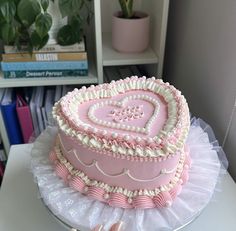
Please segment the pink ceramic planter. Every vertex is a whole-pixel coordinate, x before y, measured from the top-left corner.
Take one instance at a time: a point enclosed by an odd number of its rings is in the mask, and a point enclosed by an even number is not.
[[[113,15],[112,26],[112,45],[114,49],[120,52],[129,53],[135,53],[142,52],[148,47],[149,43],[149,25],[150,17],[146,13],[140,12],[135,12],[135,16],[138,18],[132,19],[127,19],[119,17],[120,14],[121,16],[121,12],[117,12]]]

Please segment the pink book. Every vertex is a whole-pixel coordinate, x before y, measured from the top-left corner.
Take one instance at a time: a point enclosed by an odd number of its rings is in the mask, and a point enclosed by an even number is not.
[[[0,160],[0,178],[1,180],[4,174],[4,166],[2,162]]]
[[[29,106],[25,101],[20,95],[17,95],[16,108],[17,114],[19,121],[23,137],[24,143],[28,143],[32,135],[34,130],[33,127],[32,118]]]

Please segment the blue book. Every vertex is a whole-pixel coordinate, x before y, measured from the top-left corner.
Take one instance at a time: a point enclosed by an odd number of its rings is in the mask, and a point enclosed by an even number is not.
[[[9,142],[11,145],[15,144],[19,144],[23,143],[23,141],[20,127],[17,115],[16,108],[16,101],[17,100],[13,99],[13,89],[11,88],[7,88],[5,91],[5,92],[1,101],[1,111],[2,115],[5,125],[9,141]]]
[[[2,70],[3,71],[16,71],[39,70],[67,70],[84,69],[82,70],[88,69],[88,61],[86,60],[82,60],[78,61],[57,61],[53,62],[49,61],[35,62],[1,62]]]

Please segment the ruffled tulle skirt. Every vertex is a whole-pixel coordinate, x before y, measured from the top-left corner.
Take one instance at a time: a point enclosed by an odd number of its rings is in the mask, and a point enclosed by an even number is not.
[[[124,230],[134,231],[149,230],[147,231],[162,230],[173,230],[185,225],[195,219],[201,212],[211,199],[214,193],[218,192],[220,188],[220,181],[221,177],[226,171],[228,163],[225,154],[219,145],[210,126],[200,119],[192,118],[191,125],[187,141],[190,151],[192,162],[192,166],[189,172],[189,180],[183,187],[181,194],[177,196],[171,207],[160,209],[148,209],[144,210],[138,209],[124,209],[111,207],[101,202],[91,199],[68,187],[55,173],[53,167],[48,159],[48,154],[54,143],[54,140],[57,133],[57,128],[53,127],[49,127],[38,137],[33,146],[32,153],[31,169],[39,189],[40,195],[43,201],[52,213],[70,227],[77,228],[85,227],[88,230],[94,227],[98,224],[105,224],[106,229],[116,222],[120,220],[124,222]]]

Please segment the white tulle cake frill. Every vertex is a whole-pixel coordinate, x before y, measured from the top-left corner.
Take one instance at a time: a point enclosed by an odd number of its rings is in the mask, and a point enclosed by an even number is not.
[[[120,220],[124,222],[124,230],[135,231],[140,230],[172,230],[182,226],[195,218],[209,202],[216,189],[220,189],[219,181],[222,175],[226,172],[227,164],[227,160],[223,151],[219,145],[210,126],[200,119],[192,118],[190,130],[187,141],[190,151],[192,162],[192,166],[189,172],[189,180],[183,187],[181,192],[174,201],[171,207],[160,209],[148,209],[144,210],[138,209],[129,209],[115,208],[101,202],[91,199],[68,187],[56,174],[49,160],[48,155],[54,144],[55,137],[58,129],[50,127],[45,130],[34,143],[32,154],[31,168],[37,184],[38,184],[40,195],[47,207],[60,219],[71,227],[76,228],[84,227],[86,231],[94,227],[98,224],[105,224],[105,228],[109,227],[114,223]]]

